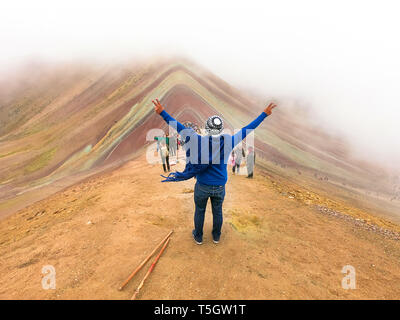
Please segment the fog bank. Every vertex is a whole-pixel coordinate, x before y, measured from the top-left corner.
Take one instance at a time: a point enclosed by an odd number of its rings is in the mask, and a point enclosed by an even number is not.
[[[398,104],[400,100],[400,45],[397,34],[400,29],[400,20],[396,17],[398,9],[394,2],[376,1],[336,1],[331,3],[314,1],[244,2],[224,1],[204,1],[200,3],[184,1],[149,1],[143,2],[121,1],[4,1],[0,13],[0,69],[2,73],[11,72],[20,64],[33,59],[54,63],[79,59],[94,62],[134,60],[153,56],[172,55],[186,56],[205,67],[236,87],[254,91],[264,96],[300,101],[312,108],[316,120],[332,132],[343,134],[351,141],[355,153],[371,161],[378,161],[400,169],[400,133]]]

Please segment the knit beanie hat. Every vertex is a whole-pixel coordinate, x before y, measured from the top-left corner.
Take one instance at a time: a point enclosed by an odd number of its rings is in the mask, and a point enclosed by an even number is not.
[[[205,125],[205,130],[211,135],[216,135],[220,134],[223,130],[224,128],[222,119],[219,116],[215,115],[210,117],[209,117]]]

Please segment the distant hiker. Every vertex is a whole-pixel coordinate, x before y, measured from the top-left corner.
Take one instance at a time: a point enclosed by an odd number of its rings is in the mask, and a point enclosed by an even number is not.
[[[242,162],[243,157],[245,157],[245,153],[243,147],[239,147],[231,151],[234,153],[235,163],[235,164],[232,169],[233,171],[234,174],[235,172],[239,174],[241,162]]]
[[[177,134],[177,150],[178,152],[181,144],[180,137],[180,136],[181,135]]]
[[[255,161],[255,153],[253,148],[251,147],[249,147],[249,152],[247,156],[246,163],[248,175],[247,178],[253,178],[254,169]]]
[[[170,172],[169,156],[169,152],[167,147],[165,141],[162,141],[161,144],[160,148],[160,152],[163,168],[164,172]]]
[[[169,140],[169,148],[170,154],[171,156],[175,156],[176,155],[177,147],[177,139],[176,135],[173,135]]]
[[[184,146],[185,142],[181,135],[177,135],[179,136],[178,141],[179,146],[182,147]]]
[[[232,173],[235,173],[236,159],[235,151],[233,149],[228,160],[229,165],[233,166],[232,167]]]
[[[154,137],[155,142],[156,140],[157,146],[157,155],[160,149],[160,141],[161,141],[160,137]]]
[[[157,136],[153,139],[157,141],[157,152],[159,151],[160,147],[160,143],[164,142],[164,145],[165,143],[168,150],[169,148],[169,136],[167,133],[165,136],[165,134],[161,137]]]
[[[181,181],[196,177],[197,179],[194,191],[195,212],[194,217],[194,224],[195,228],[192,232],[194,240],[197,244],[202,244],[204,220],[207,202],[210,197],[211,201],[213,218],[213,225],[212,234],[214,243],[218,243],[220,239],[222,225],[223,221],[222,210],[222,206],[225,195],[225,185],[227,181],[227,162],[232,149],[263,121],[267,116],[271,115],[272,109],[277,106],[271,102],[258,117],[234,135],[222,134],[224,128],[222,119],[218,116],[212,116],[206,121],[205,128],[207,135],[203,136],[198,135],[194,130],[184,126],[169,115],[164,109],[158,99],[152,101],[155,106],[155,112],[161,115],[168,124],[173,127],[184,137],[186,154],[186,166],[183,172],[173,172],[169,174],[163,182],[177,181]]]
[[[169,151],[170,148],[170,139],[169,134],[167,134],[165,135],[166,145],[169,152],[170,150]]]

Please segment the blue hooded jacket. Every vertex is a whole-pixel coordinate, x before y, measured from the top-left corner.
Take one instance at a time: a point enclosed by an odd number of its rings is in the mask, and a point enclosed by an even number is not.
[[[200,136],[191,128],[186,127],[172,117],[164,110],[160,114],[167,123],[176,130],[185,139],[185,144],[187,163],[184,171],[170,173],[163,182],[178,181],[186,180],[196,176],[198,182],[202,184],[216,186],[225,185],[227,181],[227,165],[229,156],[234,147],[239,143],[267,117],[267,113],[263,112],[254,120],[249,124],[233,135],[223,134],[215,136],[210,135],[204,136]]]

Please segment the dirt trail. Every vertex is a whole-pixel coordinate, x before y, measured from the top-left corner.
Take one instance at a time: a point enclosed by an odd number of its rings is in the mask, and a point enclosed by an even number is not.
[[[114,171],[78,184],[37,203],[0,222],[0,299],[129,299],[150,265],[146,266],[121,293],[117,288],[137,265],[170,230],[175,229],[171,242],[139,295],[139,299],[335,299],[356,298],[400,299],[400,242],[358,227],[346,221],[322,214],[317,210],[300,202],[281,195],[268,179],[256,173],[254,181],[241,176],[230,176],[227,186],[227,196],[224,205],[224,226],[220,245],[213,244],[211,236],[212,217],[209,206],[206,215],[204,244],[198,247],[191,238],[193,219],[193,181],[166,184],[160,183],[161,166],[148,165],[143,156]],[[43,265],[53,265],[56,270],[56,290],[43,290],[41,286]],[[344,275],[340,272],[346,264],[356,268],[356,290],[343,290],[340,284]]]

